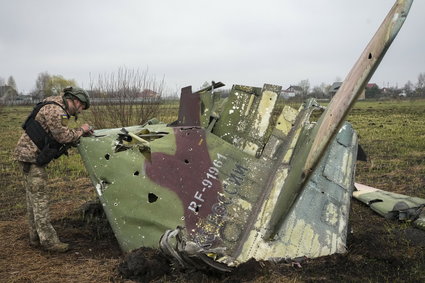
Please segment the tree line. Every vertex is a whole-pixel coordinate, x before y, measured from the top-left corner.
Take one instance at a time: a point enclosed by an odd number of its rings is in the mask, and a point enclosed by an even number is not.
[[[376,84],[370,84],[366,89],[366,98],[377,99],[384,97],[425,97],[425,73],[420,73],[415,84],[409,80],[401,89],[397,86],[386,87],[384,86],[380,87]],[[35,87],[28,93],[33,100],[39,100],[54,95],[59,95],[62,90],[68,86],[77,86],[77,82],[73,79],[67,79],[60,75],[52,75],[47,72],[42,72],[38,74],[35,83]],[[332,84],[322,83],[320,85],[311,87],[309,80],[305,79],[300,81],[296,86],[298,90],[297,95],[301,98],[313,97],[318,98],[329,98],[331,95],[330,91]],[[15,80],[13,76],[9,76],[6,80],[0,76],[0,97],[3,97],[5,91],[11,88],[15,91],[16,95],[20,94]],[[125,84],[129,84],[129,81],[122,81],[119,77],[126,73],[139,73],[139,71],[129,70],[125,68],[120,68],[116,74],[116,79],[112,72],[109,76],[109,80],[113,80],[117,83],[114,89],[118,90],[118,87],[125,89]],[[134,88],[135,84],[140,87],[144,84],[148,85],[147,78],[147,70],[139,75],[136,75],[132,83]],[[99,78],[97,85],[91,81],[91,87],[96,93],[108,83],[105,80],[105,74],[101,80],[102,74]],[[161,90],[165,89],[163,80],[161,83]],[[140,80],[136,83],[134,80],[136,79]],[[336,81],[342,81],[337,78]],[[135,92],[133,88],[132,93]]]
[[[90,88],[86,89],[88,92],[92,102],[88,113],[91,124],[97,128],[114,127],[119,127],[144,123],[158,114],[162,100],[162,95],[164,87],[164,81],[158,81],[153,77],[148,75],[147,71],[131,70],[124,68],[120,68],[117,72],[101,75],[95,80],[90,79]],[[47,72],[41,72],[36,79],[35,87],[28,96],[17,95],[17,86],[13,79],[9,79],[7,87],[8,92],[12,87],[16,95],[9,95],[2,105],[7,104],[32,104],[50,96],[60,95],[65,87],[78,85],[74,79],[66,79],[60,75],[51,75]],[[3,79],[0,83],[0,91],[2,84],[6,85]],[[33,98],[30,100],[21,100],[24,98]]]
[[[386,86],[379,87],[378,84],[372,83],[368,84],[365,90],[365,94],[366,98],[375,99],[386,97],[390,98],[407,97],[420,97],[425,98],[425,73],[419,73],[416,83],[413,83],[409,80],[403,87],[393,86]],[[332,85],[324,83],[322,83],[318,86],[314,86],[313,88],[310,88],[310,84],[308,79],[299,82],[298,86],[300,90],[299,95],[304,98],[310,97],[321,98],[331,98],[331,89]],[[341,81],[340,79],[336,79],[336,81]]]

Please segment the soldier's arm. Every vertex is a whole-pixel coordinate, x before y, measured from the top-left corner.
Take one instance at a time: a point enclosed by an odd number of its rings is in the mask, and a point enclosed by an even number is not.
[[[47,128],[48,132],[50,132],[55,140],[60,143],[69,143],[77,141],[83,134],[84,132],[82,128],[74,129],[69,128],[65,125],[63,115],[66,115],[65,111],[60,107],[53,104],[44,106],[40,111],[43,116],[44,120],[44,124]]]

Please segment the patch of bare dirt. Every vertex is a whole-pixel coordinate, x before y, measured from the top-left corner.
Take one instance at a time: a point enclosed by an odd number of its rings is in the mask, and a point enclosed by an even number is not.
[[[91,211],[85,207],[77,206],[76,202],[69,204],[65,201],[51,205],[53,224],[61,240],[70,244],[71,249],[65,253],[50,253],[39,248],[29,246],[27,224],[25,215],[19,215],[13,219],[0,221],[0,282],[99,282],[122,281],[116,267],[123,258],[117,242],[105,217],[101,215],[95,215],[96,211]]]
[[[386,220],[375,214],[363,204],[353,199],[350,218],[351,228],[347,242],[348,253],[335,255],[314,259],[305,259],[300,264],[263,262],[252,260],[240,265],[230,273],[211,270],[184,270],[173,264],[157,250],[145,248],[139,249],[125,256],[121,252],[116,240],[100,206],[96,203],[85,201],[83,197],[80,201],[65,199],[59,200],[51,205],[53,223],[61,239],[71,245],[71,250],[63,254],[48,253],[38,248],[29,247],[25,215],[14,216],[9,219],[0,221],[0,282],[177,282],[253,282],[340,281],[425,281],[425,232],[414,228],[409,224],[400,224],[395,221]],[[78,195],[88,194],[91,189],[87,180],[78,182]]]

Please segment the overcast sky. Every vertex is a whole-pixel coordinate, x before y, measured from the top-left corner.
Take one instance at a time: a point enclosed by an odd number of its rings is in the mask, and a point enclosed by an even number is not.
[[[34,89],[37,75],[46,71],[52,75],[61,75],[68,79],[75,79],[80,86],[88,88],[90,80],[104,74],[115,72],[121,67],[144,70],[159,80],[163,78],[168,87],[174,91],[190,84],[196,90],[206,81],[222,81],[229,87],[234,84],[243,84],[260,87],[265,83],[281,85],[285,88],[308,78],[312,87],[323,82],[330,84],[338,78],[343,79],[357,59],[394,3],[394,0],[228,0],[224,1],[184,0],[75,0],[71,1],[51,0],[0,0],[0,77],[6,79],[13,75],[19,91],[28,92]],[[404,25],[371,81],[377,84],[402,87],[409,80],[416,84],[419,73],[425,72],[425,16],[425,0],[416,0]]]

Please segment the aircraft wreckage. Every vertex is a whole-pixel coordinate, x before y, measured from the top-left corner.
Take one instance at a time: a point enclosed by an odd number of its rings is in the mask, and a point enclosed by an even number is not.
[[[401,27],[413,1],[398,0],[395,4],[326,109],[321,108],[315,100],[307,100],[298,110],[285,106],[275,121],[272,114],[282,87],[266,84],[262,88],[234,85],[224,101],[215,90],[224,84],[215,82],[209,87],[193,93],[190,86],[182,89],[177,122],[166,124],[153,120],[143,125],[114,129],[96,130],[93,136],[81,139],[79,150],[109,221],[122,250],[126,252],[143,246],[158,248],[184,266],[199,266],[207,264],[221,270],[227,270],[252,258],[259,260],[293,259],[300,257],[315,257],[346,252],[346,239],[351,197],[353,192],[358,139],[351,125],[344,120]],[[317,122],[310,122],[310,115],[315,110],[324,111]]]

